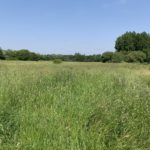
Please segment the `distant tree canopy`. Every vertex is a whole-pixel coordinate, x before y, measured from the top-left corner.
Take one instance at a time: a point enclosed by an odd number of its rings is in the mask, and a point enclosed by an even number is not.
[[[104,52],[102,55],[102,62],[111,62],[112,61],[113,53],[114,52]]]
[[[145,49],[150,49],[150,34],[149,34],[145,32],[140,33],[132,32],[126,32],[126,33],[117,38],[115,45],[115,49],[119,52],[120,51],[141,51]]]
[[[7,60],[21,60],[25,61],[29,60],[33,61],[31,60],[36,61],[37,61],[41,59],[40,57],[42,56],[36,53],[32,52],[29,52],[31,51],[24,49],[22,49],[17,51],[15,50],[5,50],[4,53],[5,51],[5,56]]]
[[[4,60],[5,58],[5,57],[1,48],[0,49],[0,59]]]
[[[131,62],[145,63],[143,62],[150,63],[150,34],[149,34],[145,32],[140,33],[132,32],[126,32],[126,33],[117,38],[115,45],[116,50],[115,52],[109,51],[102,53],[103,54],[88,55],[77,53],[71,55],[51,54],[40,54],[32,52],[26,49],[17,50],[13,50],[7,49],[9,50],[4,50],[0,48],[0,59],[13,60],[32,61],[36,61],[40,60],[45,61],[53,61],[54,63],[58,63],[62,61],[67,61],[86,62],[111,62],[115,63],[128,62],[133,63]]]
[[[10,50],[12,49],[4,50],[0,49],[0,59],[13,60],[31,61],[36,61],[40,60],[47,61],[51,60],[52,61],[56,60],[69,61],[86,62],[101,62],[101,56],[100,54],[94,55],[85,55],[78,53],[73,54],[75,55],[69,55],[53,54],[40,54],[32,52],[26,49],[16,50]]]
[[[41,58],[38,57],[41,57],[37,54],[29,51],[30,50],[23,49],[22,50],[16,51],[16,56],[18,59],[19,60],[30,60],[37,61]]]

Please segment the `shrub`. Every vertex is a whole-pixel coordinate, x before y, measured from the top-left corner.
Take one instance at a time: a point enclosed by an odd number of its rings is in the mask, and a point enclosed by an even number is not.
[[[150,49],[146,49],[142,51],[146,54],[146,60],[145,61],[150,63]]]
[[[124,61],[124,54],[120,52],[117,52],[113,54],[112,58],[112,62],[119,63]]]
[[[141,62],[141,63],[145,61],[146,59],[146,54],[144,52],[140,51],[133,51],[129,53],[126,55],[126,61],[129,62]]]
[[[53,62],[55,64],[61,64],[62,62],[62,60],[60,59],[54,59]]]
[[[0,49],[0,59],[4,60],[5,58],[5,57],[1,48]]]
[[[106,52],[102,54],[102,62],[111,62],[112,60],[113,52]]]

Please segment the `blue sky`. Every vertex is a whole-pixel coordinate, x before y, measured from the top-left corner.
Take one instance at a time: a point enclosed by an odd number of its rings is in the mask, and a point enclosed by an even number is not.
[[[143,31],[150,32],[150,16],[149,18],[150,10],[150,0],[0,0],[0,46],[4,49],[14,49],[18,50],[23,48],[40,53],[51,53],[72,54],[76,52],[79,52],[83,54],[96,54],[101,53],[105,51],[113,51],[116,38],[117,37],[127,31],[132,31],[141,32]]]

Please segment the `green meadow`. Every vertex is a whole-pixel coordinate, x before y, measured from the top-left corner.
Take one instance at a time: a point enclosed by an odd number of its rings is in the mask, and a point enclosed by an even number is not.
[[[149,150],[150,148],[150,65],[146,64],[133,64],[123,63],[119,64],[111,63],[90,63],[64,62],[60,64],[55,64],[51,62],[40,62],[6,61],[0,61],[0,150]]]

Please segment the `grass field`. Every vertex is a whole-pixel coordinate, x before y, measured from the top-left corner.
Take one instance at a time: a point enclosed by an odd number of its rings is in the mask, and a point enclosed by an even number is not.
[[[1,61],[0,64],[0,150],[83,150],[150,150],[150,65],[132,64],[113,64],[91,63],[64,63],[57,65],[50,62],[33,62]]]

